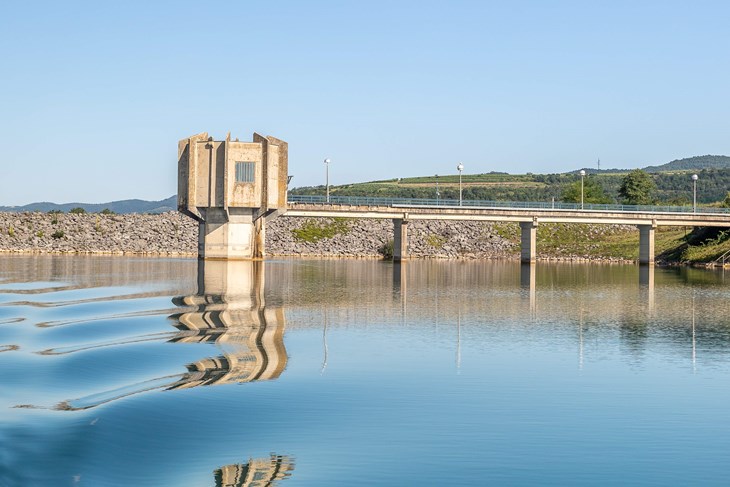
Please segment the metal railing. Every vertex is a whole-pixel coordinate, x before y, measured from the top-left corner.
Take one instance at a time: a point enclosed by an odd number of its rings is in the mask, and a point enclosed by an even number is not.
[[[730,250],[729,250],[725,252],[713,262],[716,265],[722,265],[722,267],[725,267],[727,259],[728,260],[730,260]]]
[[[328,204],[325,196],[313,195],[288,195],[288,203],[319,204],[358,206],[373,206],[390,207],[405,206],[467,208],[525,209],[603,211],[621,212],[664,213],[730,214],[730,208],[706,207],[697,207],[694,211],[692,206],[636,205],[608,204],[601,204],[585,203],[581,209],[581,203],[545,202],[508,201],[472,200],[463,200],[460,206],[458,200],[412,198],[392,198],[376,197],[342,196],[330,195]]]

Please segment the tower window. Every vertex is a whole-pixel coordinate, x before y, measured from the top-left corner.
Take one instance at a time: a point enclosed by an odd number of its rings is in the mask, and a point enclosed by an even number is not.
[[[238,162],[238,160],[235,164],[235,181],[241,183],[255,183],[255,162]]]

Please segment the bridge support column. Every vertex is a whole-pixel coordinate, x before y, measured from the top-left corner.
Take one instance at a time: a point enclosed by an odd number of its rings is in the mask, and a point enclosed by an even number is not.
[[[536,218],[532,221],[524,222],[520,222],[521,234],[521,262],[525,264],[533,264],[536,260],[536,244],[537,220]]]
[[[264,223],[262,217],[254,221],[254,210],[239,208],[226,210],[222,208],[206,208],[203,213],[204,221],[199,224],[198,255],[200,259],[238,259],[245,260],[263,257]]]
[[[393,219],[394,227],[393,250],[393,262],[399,262],[408,259],[407,234],[407,227],[408,221],[404,218],[402,219]]]
[[[638,225],[640,233],[639,254],[639,261],[640,265],[644,265],[653,266],[655,262],[655,235],[656,225],[653,223],[648,225]]]

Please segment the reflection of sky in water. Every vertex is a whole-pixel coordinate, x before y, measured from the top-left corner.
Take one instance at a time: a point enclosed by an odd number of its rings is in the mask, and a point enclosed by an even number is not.
[[[0,347],[17,346],[0,354],[4,378],[0,386],[0,485],[222,485],[223,479],[286,471],[282,485],[635,484],[723,484],[730,443],[727,380],[730,363],[730,305],[723,273],[691,269],[661,270],[644,277],[634,266],[538,265],[532,273],[506,262],[410,262],[402,266],[373,261],[276,261],[254,264],[209,263],[198,278],[196,260],[58,257],[34,262],[34,257],[14,257],[0,266],[8,290],[22,273],[24,282],[62,282],[79,287],[59,301],[53,289],[36,295],[10,293],[0,311]],[[46,309],[23,301],[62,304]]]

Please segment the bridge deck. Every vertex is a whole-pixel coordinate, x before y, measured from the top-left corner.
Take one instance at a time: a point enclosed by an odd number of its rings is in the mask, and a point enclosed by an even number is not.
[[[711,226],[730,227],[730,213],[709,213],[646,211],[622,211],[586,209],[520,208],[494,208],[478,206],[438,206],[395,204],[388,206],[356,205],[318,203],[303,203],[289,202],[285,215],[296,217],[330,217],[421,220],[460,220],[483,221],[565,223],[642,225],[661,226]]]

